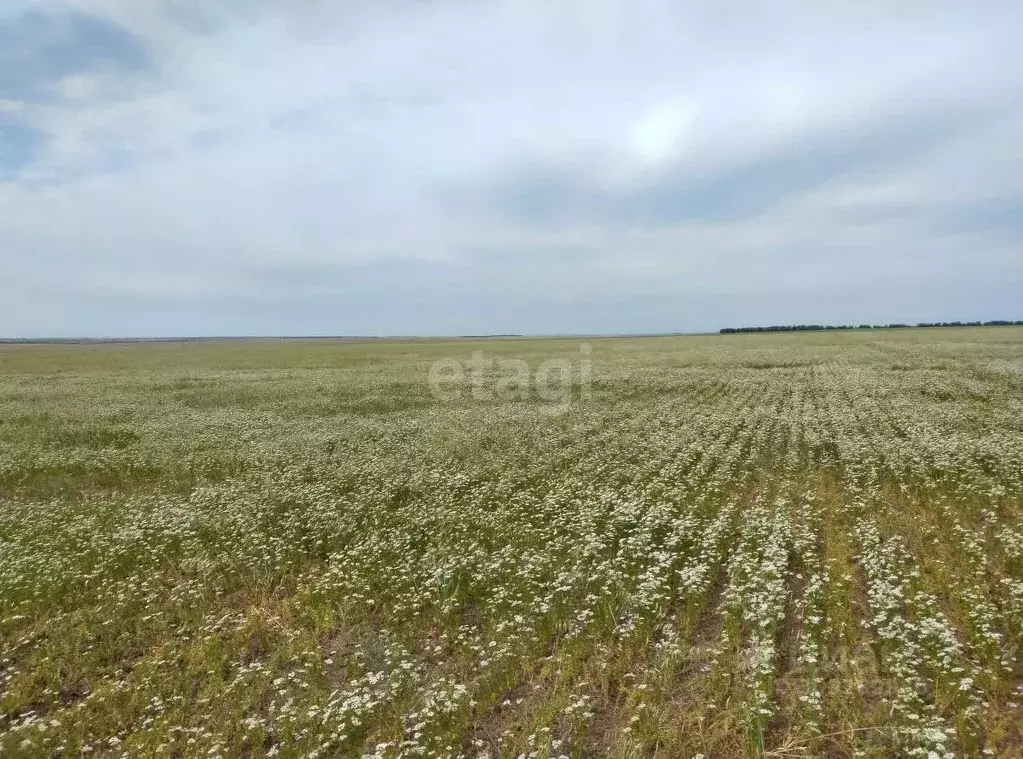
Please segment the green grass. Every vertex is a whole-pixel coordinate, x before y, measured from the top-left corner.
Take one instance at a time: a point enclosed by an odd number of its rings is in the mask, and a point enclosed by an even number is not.
[[[511,401],[440,400],[427,383],[432,362],[473,355],[525,360],[534,371],[547,359],[580,360],[580,340],[365,342],[267,340],[119,345],[0,345],[0,756],[440,756],[635,757],[1020,755],[1023,686],[1023,328],[997,328],[593,339],[590,392],[573,374],[570,404],[530,397]]]

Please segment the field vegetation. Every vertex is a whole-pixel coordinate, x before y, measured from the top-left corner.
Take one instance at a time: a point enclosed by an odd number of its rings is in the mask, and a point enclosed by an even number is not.
[[[388,342],[274,341],[175,344],[0,346],[0,756],[374,757],[874,757],[1023,756],[1023,327],[592,339],[592,387],[573,389],[571,401],[438,399],[426,381],[433,363],[481,351],[498,358],[579,360],[579,340]]]

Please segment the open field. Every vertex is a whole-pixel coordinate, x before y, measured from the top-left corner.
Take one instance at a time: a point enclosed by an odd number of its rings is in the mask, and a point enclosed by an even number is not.
[[[565,756],[1023,756],[1023,328],[1000,328],[591,340],[592,384],[582,382],[579,340],[339,344],[316,341],[114,345],[0,346],[0,756],[24,756]],[[536,366],[555,356],[573,365],[570,401],[437,399],[426,379],[435,360],[468,358],[474,349]]]

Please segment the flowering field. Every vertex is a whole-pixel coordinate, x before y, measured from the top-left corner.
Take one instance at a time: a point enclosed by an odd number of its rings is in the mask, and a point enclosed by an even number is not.
[[[489,401],[434,393],[426,380],[437,360],[464,360],[475,350],[536,365],[555,356],[579,364],[579,341],[377,342],[281,341],[82,346],[0,346],[0,752],[1,756],[463,756],[468,757],[1023,756],[1023,328],[591,340],[592,378],[555,402],[537,396]]]

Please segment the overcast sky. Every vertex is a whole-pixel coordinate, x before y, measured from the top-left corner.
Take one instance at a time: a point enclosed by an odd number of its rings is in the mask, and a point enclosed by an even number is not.
[[[1014,1],[682,2],[675,0],[461,0],[288,0],[2,0],[0,15],[0,336],[272,334],[439,334],[699,331],[746,324],[1023,318],[1023,4]]]

